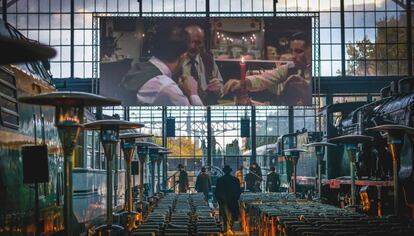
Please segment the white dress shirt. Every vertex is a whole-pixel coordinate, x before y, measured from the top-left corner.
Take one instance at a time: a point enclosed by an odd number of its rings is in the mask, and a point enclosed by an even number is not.
[[[154,65],[161,71],[162,75],[157,76],[149,80],[138,90],[137,97],[138,101],[143,104],[162,106],[174,105],[179,106],[203,106],[203,103],[198,95],[192,95],[189,100],[183,93],[176,82],[171,79],[172,74],[169,68],[161,61],[155,57],[153,57],[148,61]]]

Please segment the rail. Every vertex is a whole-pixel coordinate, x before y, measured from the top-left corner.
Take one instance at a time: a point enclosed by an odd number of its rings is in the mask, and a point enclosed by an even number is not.
[[[175,172],[165,180],[164,186],[166,186],[166,191],[171,191],[175,192],[176,188],[178,184],[178,180],[179,174],[180,171],[177,171]]]
[[[249,173],[252,173],[256,178],[260,179],[260,186],[261,192],[265,192],[266,190],[266,185],[267,175],[263,173],[264,169],[266,172],[266,173],[270,170],[266,168],[262,168],[261,170],[262,170],[262,176],[260,176],[254,172],[251,172],[248,167],[243,167],[244,170],[249,170]],[[246,182],[245,185],[243,186],[246,186]]]
[[[205,166],[206,169],[210,171],[210,175],[211,177],[211,173],[213,170],[217,172],[218,174],[218,176],[223,176],[224,174],[224,173],[221,168],[220,168],[216,166]]]

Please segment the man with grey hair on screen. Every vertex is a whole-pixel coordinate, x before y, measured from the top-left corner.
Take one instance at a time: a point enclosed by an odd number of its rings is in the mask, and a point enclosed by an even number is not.
[[[182,65],[182,75],[191,76],[198,82],[198,94],[205,105],[215,105],[218,103],[218,99],[223,96],[223,80],[212,55],[206,52],[204,47],[205,43],[205,32],[200,26],[193,24],[185,27],[185,31],[190,35],[190,46]]]

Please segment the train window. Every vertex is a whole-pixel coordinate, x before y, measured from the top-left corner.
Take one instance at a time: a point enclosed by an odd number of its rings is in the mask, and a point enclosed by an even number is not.
[[[94,163],[92,168],[97,169],[101,169],[100,166],[100,152],[99,133],[94,131],[91,131],[92,137],[92,145],[93,157],[92,159]]]
[[[86,143],[85,141],[86,149],[86,168],[93,168],[94,165],[93,160],[93,153],[94,149],[93,138],[93,131],[87,131],[86,134]]]
[[[12,72],[7,69],[3,67],[0,67],[0,125],[6,127],[17,130],[19,127],[18,102],[17,101],[17,91],[15,78]]]
[[[85,167],[84,162],[84,153],[83,144],[82,146],[83,140],[81,135],[80,142],[75,146],[74,155],[74,167],[77,168],[83,168]]]
[[[297,139],[296,141],[296,135],[289,135],[285,137],[284,142],[284,149],[296,148],[294,147],[298,146],[296,144]]]
[[[125,165],[124,158],[121,153],[120,160],[120,165],[119,165],[121,170],[125,170]]]
[[[106,159],[104,155],[103,154],[102,152],[101,154],[101,168],[102,170],[106,170],[106,164],[105,159]]]
[[[377,101],[381,100],[381,96],[372,96],[372,101]]]
[[[99,150],[98,148],[99,151],[96,152],[96,154],[98,165],[94,168],[99,169],[104,169],[105,167],[104,163],[105,165],[104,158],[105,158],[103,154],[100,150],[103,150],[101,146]]]

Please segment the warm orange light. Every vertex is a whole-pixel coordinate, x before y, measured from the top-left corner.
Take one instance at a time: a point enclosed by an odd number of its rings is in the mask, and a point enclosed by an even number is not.
[[[244,56],[242,56],[241,59],[241,63],[244,64],[245,62]]]
[[[80,119],[76,116],[70,116],[65,114],[61,114],[59,117],[59,123],[80,123]]]
[[[395,148],[396,148],[394,143],[390,143],[392,144],[389,144],[391,156],[392,158],[392,160],[397,160],[396,152]]]
[[[136,215],[129,215],[128,217],[127,224],[128,232],[132,232],[134,229],[138,228],[139,225],[142,220],[142,214],[138,214]]]
[[[244,232],[248,234],[250,233],[249,228],[247,215],[245,211],[245,209],[243,206],[241,209],[241,225]]]
[[[367,192],[361,192],[360,194],[361,202],[363,207],[363,211],[366,212],[368,212],[370,209],[370,205],[369,198]]]
[[[27,235],[35,235],[36,231],[36,225],[32,224],[28,226],[26,230]]]
[[[377,215],[378,217],[382,217],[382,211],[381,207],[381,203],[379,200],[378,204]]]
[[[276,219],[274,218],[272,218],[271,227],[271,235],[276,235],[277,233],[277,226]]]

